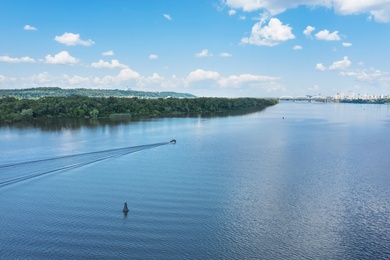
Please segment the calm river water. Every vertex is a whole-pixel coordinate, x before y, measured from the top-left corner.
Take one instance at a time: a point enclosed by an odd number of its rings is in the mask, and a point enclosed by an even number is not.
[[[24,177],[32,172],[41,171],[42,176],[22,179],[0,187],[0,259],[390,259],[390,109],[388,105],[297,103],[279,103],[263,111],[245,115],[201,118],[172,118],[137,121],[60,121],[30,126],[0,127],[0,182],[17,177]],[[122,211],[125,200],[128,204],[129,212],[126,217]],[[164,143],[176,138],[177,144]],[[83,162],[81,156],[63,157],[83,153]],[[57,160],[44,160],[57,157],[61,158]],[[107,151],[101,154],[94,151]]]

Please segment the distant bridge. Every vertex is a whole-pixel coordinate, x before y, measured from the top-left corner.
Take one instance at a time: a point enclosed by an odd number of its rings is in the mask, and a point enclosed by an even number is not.
[[[297,97],[289,96],[281,96],[280,98],[279,96],[279,101],[283,101],[300,102],[313,102],[311,101],[320,102],[328,102],[333,100],[334,99],[330,97],[316,96],[295,96]]]

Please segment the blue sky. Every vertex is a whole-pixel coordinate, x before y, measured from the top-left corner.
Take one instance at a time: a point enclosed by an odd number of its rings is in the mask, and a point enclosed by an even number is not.
[[[333,95],[337,93],[374,94],[390,95],[390,0],[186,0],[55,0],[0,0],[0,88],[5,89],[58,86],[64,88],[133,89],[147,91],[171,91],[191,93],[200,96],[245,97],[277,97],[285,95]]]

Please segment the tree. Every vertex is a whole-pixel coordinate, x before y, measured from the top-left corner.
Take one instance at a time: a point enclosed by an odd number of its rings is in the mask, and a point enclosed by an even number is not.
[[[20,114],[23,119],[32,119],[33,117],[33,110],[31,109],[23,109]]]
[[[91,117],[96,119],[98,116],[99,112],[95,107],[91,112],[90,110],[90,115]]]

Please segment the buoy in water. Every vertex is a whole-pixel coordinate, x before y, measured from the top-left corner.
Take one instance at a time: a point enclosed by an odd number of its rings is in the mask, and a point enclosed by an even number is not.
[[[123,211],[124,213],[128,213],[129,211],[127,204],[127,202],[125,202],[124,205]]]

